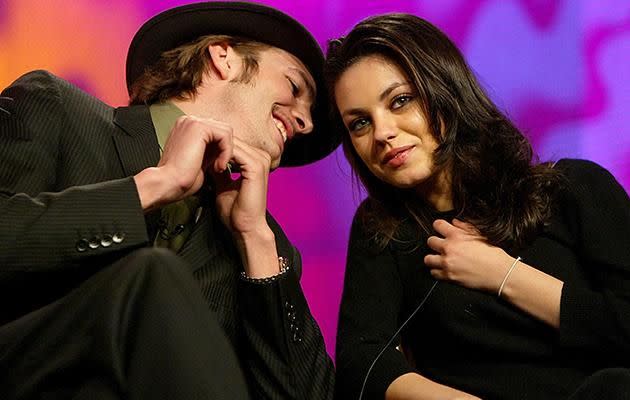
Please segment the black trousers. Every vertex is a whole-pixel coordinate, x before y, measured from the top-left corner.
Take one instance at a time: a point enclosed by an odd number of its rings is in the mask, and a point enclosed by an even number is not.
[[[246,385],[233,350],[203,298],[190,270],[177,256],[164,249],[139,249],[93,276],[60,300],[0,327],[0,399],[186,399],[248,399]]]
[[[630,370],[625,368],[606,368],[598,371],[586,379],[568,400],[630,400]]]

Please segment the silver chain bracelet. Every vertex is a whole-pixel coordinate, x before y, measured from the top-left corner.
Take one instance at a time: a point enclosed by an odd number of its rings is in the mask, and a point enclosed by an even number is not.
[[[277,280],[288,272],[289,268],[288,260],[284,257],[280,256],[278,259],[280,269],[278,274],[272,276],[261,278],[254,278],[247,276],[244,271],[241,272],[240,277],[243,280],[250,283],[261,284],[266,284],[271,283]]]

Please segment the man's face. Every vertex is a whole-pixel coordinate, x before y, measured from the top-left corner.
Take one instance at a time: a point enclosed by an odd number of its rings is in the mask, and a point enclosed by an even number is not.
[[[248,83],[231,82],[224,94],[224,109],[220,119],[232,126],[234,135],[250,145],[265,151],[271,156],[273,169],[278,166],[286,143],[297,135],[310,133],[313,129],[311,110],[315,97],[315,81],[301,61],[291,54],[278,48],[269,48],[259,52],[259,70]]]

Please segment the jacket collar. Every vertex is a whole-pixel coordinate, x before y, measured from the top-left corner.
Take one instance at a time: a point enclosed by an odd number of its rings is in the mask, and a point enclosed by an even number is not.
[[[148,167],[156,166],[159,161],[160,157],[159,147],[155,130],[150,115],[148,106],[132,106],[114,109],[113,123],[122,130],[113,135],[114,140],[120,162],[125,176],[133,176]],[[157,228],[160,216],[160,210],[155,210],[145,216],[149,238],[154,238]]]
[[[154,127],[150,116],[149,107],[142,105],[137,106],[121,107],[114,110],[114,115],[113,122],[127,134],[115,135],[114,140],[123,169],[126,176],[133,176],[145,168],[157,165],[160,158],[159,147]]]

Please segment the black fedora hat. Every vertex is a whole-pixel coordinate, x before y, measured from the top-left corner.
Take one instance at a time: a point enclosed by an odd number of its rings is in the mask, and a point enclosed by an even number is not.
[[[303,62],[313,76],[317,85],[317,96],[313,113],[314,131],[307,135],[298,135],[287,144],[281,160],[281,166],[295,166],[304,165],[320,159],[331,153],[340,144],[340,137],[336,135],[328,122],[326,104],[328,100],[323,78],[324,56],[318,43],[300,23],[280,11],[260,4],[241,2],[203,2],[185,5],[167,10],[149,19],[138,31],[131,42],[127,57],[126,70],[126,79],[128,91],[147,67],[157,62],[162,52],[172,49],[204,35],[213,34],[223,34],[247,38],[274,46],[291,53]]]

